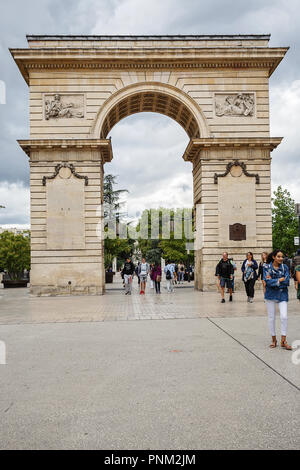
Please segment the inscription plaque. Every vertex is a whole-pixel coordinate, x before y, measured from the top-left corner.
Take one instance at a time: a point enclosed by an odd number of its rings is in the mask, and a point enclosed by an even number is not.
[[[59,250],[72,249],[85,249],[85,233],[84,210],[84,180],[75,178],[62,173],[61,177],[56,178],[47,182],[47,248]]]
[[[246,240],[246,225],[243,225],[239,223],[235,223],[237,224],[229,225],[229,239],[233,241],[239,241]]]

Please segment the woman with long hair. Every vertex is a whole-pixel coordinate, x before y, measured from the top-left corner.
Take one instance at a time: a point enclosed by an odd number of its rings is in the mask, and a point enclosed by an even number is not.
[[[259,265],[258,274],[258,279],[261,279],[263,287],[263,292],[265,295],[265,290],[266,286],[265,282],[263,279],[263,268],[266,268],[268,265],[267,261],[268,257],[268,253],[266,252],[262,252],[261,257],[261,261]]]
[[[153,269],[153,278],[155,285],[156,294],[160,294],[161,293],[160,289],[161,279],[162,270],[161,272],[161,265],[158,263],[156,263]]]
[[[293,348],[286,342],[287,328],[287,321],[288,289],[290,277],[289,268],[283,263],[284,253],[278,249],[270,253],[267,260],[268,266],[264,268],[263,278],[266,284],[265,299],[268,313],[269,327],[272,338],[272,343],[270,344],[270,348],[275,348],[277,344],[275,324],[276,304],[278,304],[280,314],[281,326],[281,347],[287,350],[291,350]]]
[[[252,252],[248,252],[247,257],[244,261],[241,269],[243,273],[243,275],[242,279],[245,285],[245,288],[247,296],[247,301],[251,303],[253,302],[254,296],[254,288],[255,282],[257,278],[257,272],[258,266],[256,260],[254,260],[254,257]]]

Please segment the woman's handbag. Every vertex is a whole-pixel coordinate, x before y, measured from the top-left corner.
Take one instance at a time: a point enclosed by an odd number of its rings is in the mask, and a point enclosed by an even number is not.
[[[161,276],[159,275],[157,275],[156,279],[157,280],[155,281],[160,283],[161,281]]]

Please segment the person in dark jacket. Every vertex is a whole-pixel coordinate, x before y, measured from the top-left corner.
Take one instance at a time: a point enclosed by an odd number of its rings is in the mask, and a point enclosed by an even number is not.
[[[127,258],[127,259],[124,264],[124,266],[122,272],[123,277],[124,275],[125,289],[125,295],[129,294],[130,295],[131,295],[133,275],[135,271],[135,267],[133,263],[130,258]]]
[[[228,253],[224,251],[222,259],[219,262],[216,267],[216,272],[215,274],[218,278],[218,285],[220,286],[221,292],[221,303],[225,303],[224,292],[225,284],[228,289],[230,294],[229,301],[232,301],[232,281],[234,273],[234,268],[231,262],[228,257]]]
[[[257,279],[257,273],[258,265],[256,261],[253,256],[253,252],[248,252],[247,257],[244,261],[241,269],[243,274],[242,279],[245,285],[245,289],[247,294],[247,301],[251,303],[253,302],[254,296],[254,289],[255,283]]]
[[[266,252],[262,252],[261,257],[261,261],[259,265],[258,274],[257,280],[261,279],[263,287],[263,294],[265,294],[265,287],[266,285],[264,280],[263,279],[263,271],[268,265],[267,261],[268,257],[268,253]]]
[[[295,256],[294,257],[292,261],[291,272],[291,274],[295,282],[296,282],[296,273],[295,268],[300,265],[300,249],[298,249]]]

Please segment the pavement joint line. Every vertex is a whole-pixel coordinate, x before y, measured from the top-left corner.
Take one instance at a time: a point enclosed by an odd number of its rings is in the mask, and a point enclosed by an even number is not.
[[[299,392],[300,392],[300,388],[271,366],[261,358],[245,345],[243,343],[233,336],[219,325],[213,321],[210,317],[206,317],[208,321],[209,321],[224,333],[236,342],[245,349],[252,355],[266,366],[276,374],[279,376],[298,391]]]

